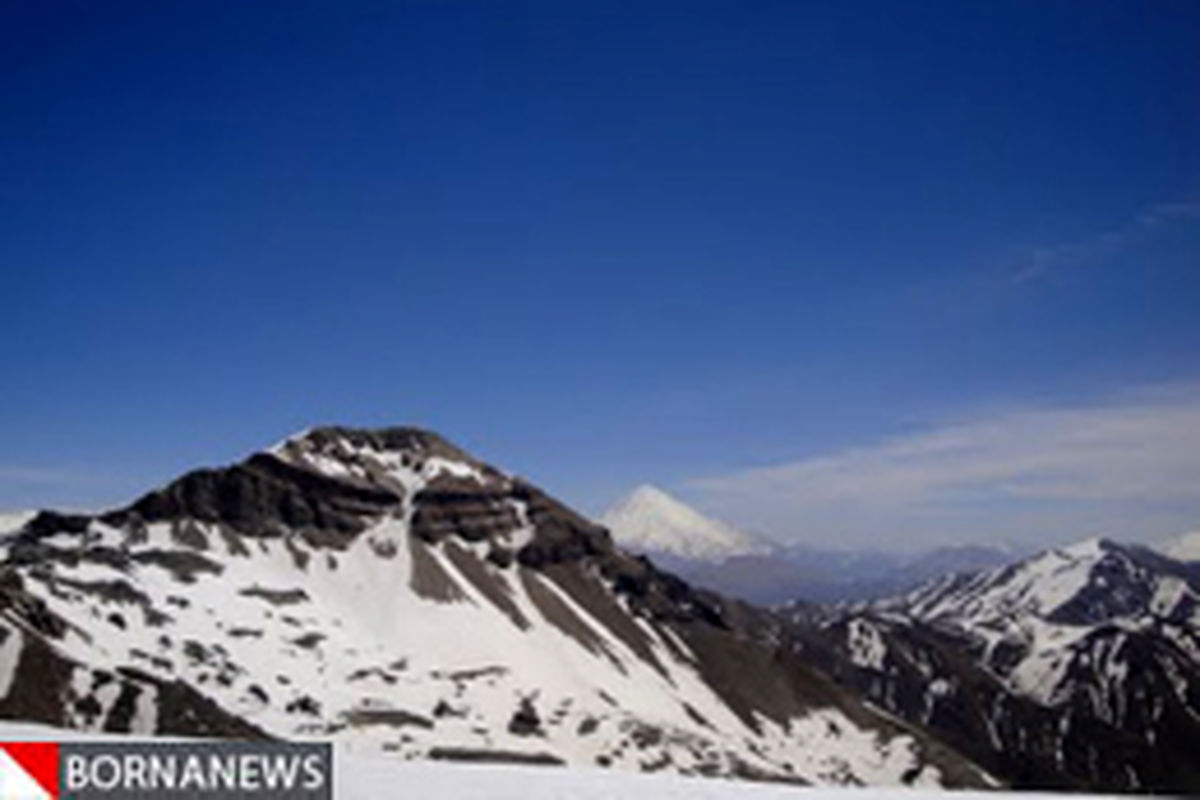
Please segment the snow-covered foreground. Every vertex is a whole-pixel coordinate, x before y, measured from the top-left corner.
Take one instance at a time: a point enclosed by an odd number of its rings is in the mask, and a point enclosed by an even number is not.
[[[690,778],[673,775],[649,775],[588,768],[468,764],[430,761],[410,761],[384,755],[353,752],[338,744],[334,764],[334,797],[340,800],[376,800],[381,797],[427,796],[447,800],[538,800],[544,798],[583,800],[624,800],[628,798],[711,800],[855,800],[867,797],[888,800],[938,800],[946,795],[942,791],[900,788],[888,789],[816,788],[713,778]],[[0,722],[0,741],[133,741],[145,739],[105,734],[87,733],[28,723]],[[977,791],[954,791],[952,800],[998,800],[1008,793]],[[1048,793],[1020,792],[1018,800],[1047,800],[1056,796]],[[1079,800],[1103,795],[1071,795]]]
[[[707,800],[730,798],[749,800],[813,800],[868,796],[901,800],[919,800],[923,797],[942,798],[942,792],[902,789],[875,790],[815,788],[727,779],[682,777],[668,774],[651,775],[587,768],[451,764],[443,762],[399,762],[382,757],[345,755],[340,753],[335,765],[335,797],[350,800],[376,800],[387,787],[398,796],[407,791],[429,792],[437,797],[470,800],[534,800],[538,798],[570,798],[574,800],[623,800],[627,798]],[[994,800],[996,793],[955,791],[952,800]],[[1021,793],[1021,800],[1037,796]]]

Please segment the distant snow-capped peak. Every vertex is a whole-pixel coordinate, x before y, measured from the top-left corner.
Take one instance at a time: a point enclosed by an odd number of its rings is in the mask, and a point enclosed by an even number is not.
[[[16,531],[37,514],[33,511],[0,511],[0,534]]]
[[[599,521],[611,531],[618,544],[636,551],[666,554],[695,560],[718,561],[735,556],[766,552],[768,548],[750,535],[723,522],[709,518],[658,488],[643,484],[604,514]]]
[[[1180,561],[1200,561],[1200,530],[1183,534],[1160,544],[1156,549],[1168,556]]]

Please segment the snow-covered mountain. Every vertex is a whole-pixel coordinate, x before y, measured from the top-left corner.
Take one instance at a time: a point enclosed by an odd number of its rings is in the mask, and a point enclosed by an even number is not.
[[[750,535],[720,521],[709,518],[658,488],[643,484],[601,516],[599,523],[609,529],[618,544],[633,551],[699,561],[715,562],[734,557],[766,552],[768,547]]]
[[[1200,561],[1200,531],[1192,531],[1169,540],[1163,543],[1157,548],[1166,555],[1177,560],[1188,562],[1195,562]]]
[[[250,737],[333,737],[357,749],[410,757],[610,766],[627,770],[760,777],[800,782],[982,786],[991,780],[972,763],[916,727],[899,723],[837,686],[783,641],[773,615],[691,587],[614,545],[607,532],[527,483],[475,459],[432,433],[408,428],[373,430],[319,427],[229,467],[195,470],[122,508],[92,516],[42,512],[0,542],[0,717],[93,731]]]
[[[1200,740],[1200,565],[1176,561],[1146,548],[1093,539],[1069,547],[1050,550],[1009,566],[937,579],[903,596],[868,604],[830,608],[795,605],[789,610],[799,648],[845,686],[858,689],[886,710],[936,731],[948,742],[1018,785],[1195,793],[1200,789],[1200,764],[1195,757],[1195,742]]]
[[[36,515],[36,512],[28,511],[6,511],[0,513],[0,535],[15,531],[21,527]]]

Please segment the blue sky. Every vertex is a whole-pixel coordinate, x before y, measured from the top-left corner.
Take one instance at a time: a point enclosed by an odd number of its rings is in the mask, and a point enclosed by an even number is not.
[[[593,512],[636,483],[651,480],[738,522],[791,538],[848,543],[1000,538],[1056,538],[1109,522],[1145,537],[1200,524],[1200,493],[1158,490],[1124,501],[1105,496],[1050,503],[1019,493],[974,498],[971,515],[940,526],[885,506],[861,520],[811,498],[811,472],[767,495],[752,489],[756,475],[801,464],[857,465],[855,454],[1004,422],[1027,434],[1047,414],[1143,414],[1177,420],[1148,458],[1150,473],[1200,477],[1198,461],[1165,449],[1196,434],[1188,409],[1200,402],[1200,7],[1192,2],[794,3],[8,3],[0,16],[0,508],[116,503],[195,465],[227,462],[312,423],[425,424]],[[1140,475],[1121,454],[1151,446],[1135,432],[1104,447],[1109,459]],[[978,459],[1040,465],[981,447]],[[1012,476],[977,470],[989,491]]]

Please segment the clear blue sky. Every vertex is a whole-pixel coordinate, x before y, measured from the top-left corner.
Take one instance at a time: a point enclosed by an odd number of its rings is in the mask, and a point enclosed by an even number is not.
[[[1103,404],[1131,388],[1186,384],[1200,376],[1200,5],[1192,1],[832,3],[374,3],[6,2],[0,16],[0,507],[117,502],[190,466],[226,462],[312,423],[425,424],[593,511],[642,479],[682,488],[701,478],[816,457],[1016,409]]]

